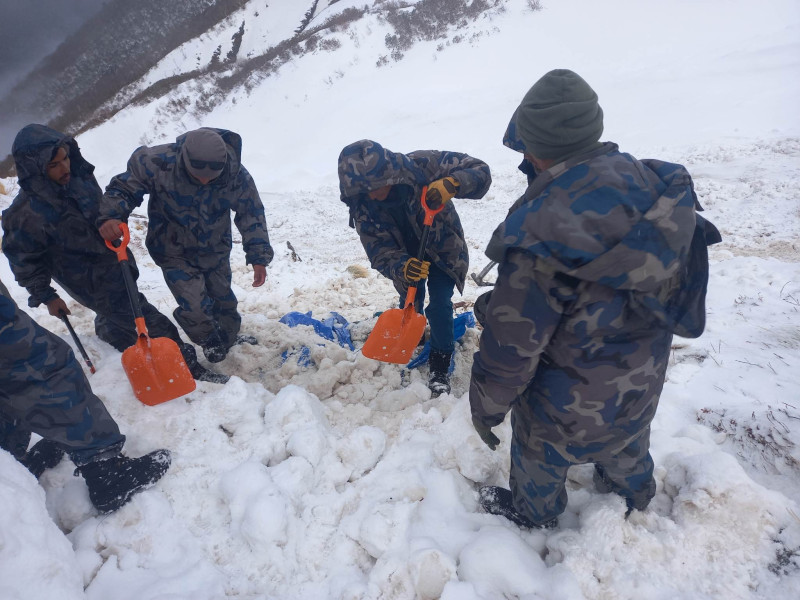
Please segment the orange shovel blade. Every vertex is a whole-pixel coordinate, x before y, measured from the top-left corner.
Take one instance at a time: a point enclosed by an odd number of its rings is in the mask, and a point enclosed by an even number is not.
[[[196,384],[176,343],[167,337],[150,338],[145,335],[140,335],[137,343],[124,351],[122,355],[122,364],[138,400],[147,405],[156,405],[176,398],[195,390]]]
[[[366,357],[385,362],[401,364],[407,364],[411,359],[414,350],[417,346],[426,326],[426,318],[414,310],[413,302],[404,308],[390,309],[380,315],[376,324],[362,348],[362,354]]]

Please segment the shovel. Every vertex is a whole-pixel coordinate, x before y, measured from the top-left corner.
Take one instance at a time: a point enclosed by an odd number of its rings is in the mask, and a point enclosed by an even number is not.
[[[89,368],[91,373],[94,374],[96,370],[92,362],[72,326],[66,314],[62,310],[59,315],[59,317],[65,324],[86,364]]]
[[[385,311],[379,317],[373,329],[362,348],[362,354],[366,357],[385,362],[400,364],[406,364],[411,360],[413,352],[417,346],[426,326],[426,320],[425,316],[416,312],[414,303],[418,282],[412,282],[409,286],[403,309],[398,308]],[[436,210],[430,209],[426,200],[427,186],[422,189],[421,201],[425,214],[420,246],[417,256],[418,260],[424,260],[428,236],[434,216],[444,208],[444,203]]]
[[[173,340],[163,337],[149,338],[138,297],[138,292],[127,256],[127,248],[130,238],[128,226],[123,223],[119,227],[123,232],[123,240],[117,247],[106,241],[107,246],[116,253],[122,269],[126,287],[133,312],[138,336],[137,342],[123,352],[121,361],[136,396],[142,403],[150,406],[162,403],[192,392],[196,385],[177,344]]]

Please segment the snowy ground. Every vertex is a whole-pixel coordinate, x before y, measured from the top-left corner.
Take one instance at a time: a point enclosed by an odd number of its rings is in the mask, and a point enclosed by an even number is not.
[[[797,2],[674,2],[679,18],[656,2],[570,0],[531,14],[523,2],[511,2],[476,43],[439,52],[423,46],[389,68],[375,69],[364,48],[383,42],[384,32],[373,22],[357,48],[344,47],[332,58],[352,67],[335,86],[318,85],[302,63],[201,123],[243,131],[247,166],[260,186],[276,255],[266,287],[255,291],[239,245],[232,259],[244,330],[258,338],[261,345],[236,347],[218,369],[236,376],[225,386],[203,383],[188,396],[152,408],[138,403],[127,384],[117,353],[93,336],[93,314],[72,302],[73,323],[99,371],[89,379],[128,436],[126,451],[134,456],[162,446],[173,451],[173,466],[161,482],[112,516],[94,514],[84,484],[67,460],[37,481],[0,451],[0,599],[178,600],[355,599],[727,599],[800,597],[800,122],[795,109],[800,75],[800,8]],[[563,65],[577,70],[597,89],[606,115],[606,135],[638,156],[681,161],[693,174],[706,214],[722,231],[724,242],[712,248],[707,331],[699,340],[677,339],[652,437],[658,491],[649,509],[625,520],[622,500],[595,492],[589,465],[570,470],[568,509],[553,532],[525,532],[478,509],[475,489],[480,483],[507,484],[509,422],[497,429],[503,444],[493,453],[482,443],[471,427],[466,389],[479,333],[469,329],[457,354],[452,394],[432,400],[425,385],[428,372],[381,364],[319,338],[308,327],[290,328],[277,322],[288,311],[339,312],[352,322],[357,346],[370,330],[374,314],[395,302],[392,286],[372,272],[339,198],[334,163],[342,145],[369,136],[399,152],[427,146],[464,150],[491,163],[495,183],[482,201],[456,200],[467,235],[475,273],[488,261],[481,253],[492,231],[524,187],[517,155],[499,146],[504,127],[517,101],[540,74]],[[78,138],[102,185],[120,169],[158,107],[136,108]],[[131,220],[141,271],[140,288],[168,315],[174,304],[161,276],[143,249],[144,220]],[[452,74],[460,88],[456,103],[435,108],[444,91],[421,96],[417,83]],[[390,106],[359,102],[366,84],[383,91]],[[0,274],[22,307],[27,297],[0,259]],[[29,311],[40,323],[68,339],[60,322],[39,309]],[[566,37],[573,43],[555,63],[540,51]],[[308,346],[315,365],[301,368],[289,353]],[[469,281],[459,311],[467,310],[482,290]],[[13,198],[14,180],[1,180],[0,209]],[[162,132],[164,140],[197,122],[183,121]],[[322,132],[320,121],[332,105],[339,113]],[[643,23],[661,23],[670,33],[656,37]],[[589,36],[600,21],[609,38]],[[520,39],[531,39],[531,56],[521,52]]]

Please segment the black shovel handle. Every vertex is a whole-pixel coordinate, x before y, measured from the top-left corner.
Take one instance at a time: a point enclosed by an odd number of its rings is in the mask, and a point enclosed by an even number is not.
[[[85,362],[89,368],[91,373],[93,374],[97,371],[79,339],[70,322],[67,316],[64,312],[60,312],[59,317],[65,324]]]

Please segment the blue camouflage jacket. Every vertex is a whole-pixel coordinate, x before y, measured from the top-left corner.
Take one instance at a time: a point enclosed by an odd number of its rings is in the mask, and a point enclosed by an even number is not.
[[[190,176],[183,165],[181,149],[186,134],[177,138],[176,142],[152,147],[143,146],[134,151],[127,165],[127,171],[114,177],[107,187],[101,202],[97,225],[112,219],[126,221],[133,209],[141,204],[145,195],[149,195],[147,211],[149,219],[146,247],[157,264],[175,260],[187,262],[201,268],[215,267],[221,259],[229,257],[232,246],[231,211],[235,212],[234,221],[240,233],[248,264],[268,265],[275,255],[269,241],[263,206],[253,179],[241,163],[241,138],[237,133],[215,128],[228,146],[228,160],[223,174],[207,185],[202,185]]]
[[[698,206],[690,175],[682,166],[658,161],[640,161],[619,151],[615,144],[606,143],[597,149],[562,162],[539,174],[494,233],[485,254],[499,263],[499,277],[488,304],[480,345],[473,362],[470,399],[473,415],[488,427],[498,425],[513,406],[515,434],[542,456],[553,449],[569,461],[588,461],[619,452],[646,430],[654,416],[664,379],[673,333],[692,338],[701,335],[705,321],[705,297],[708,272],[706,245],[720,240],[715,227],[695,214]]]
[[[21,191],[2,215],[3,238],[2,249],[19,284],[27,289],[30,295],[29,304],[33,308],[58,297],[50,281],[55,280],[66,288],[80,288],[93,279],[90,272],[116,268],[116,257],[105,245],[94,224],[102,192],[93,174],[95,167],[84,159],[75,140],[44,125],[33,124],[25,127],[18,133],[12,149]],[[67,186],[62,186],[47,177],[46,170],[54,148],[65,145],[70,159],[71,180]]]
[[[401,294],[406,287],[402,277],[402,267],[408,258],[417,254],[418,248],[407,248],[400,230],[386,208],[377,201],[371,201],[367,195],[369,191],[388,185],[404,185],[412,188],[405,212],[416,236],[420,238],[425,214],[420,199],[422,188],[435,180],[450,176],[459,182],[457,198],[482,198],[491,184],[490,168],[484,162],[462,153],[430,150],[402,154],[389,151],[376,142],[369,140],[360,140],[344,148],[339,157],[338,165],[341,199],[350,209],[350,225],[356,229],[373,267],[394,282]],[[428,239],[426,258],[451,277],[462,293],[469,263],[468,252],[460,219],[452,202],[448,202],[445,207],[434,219]]]

